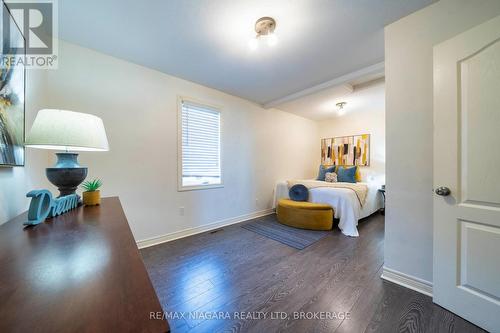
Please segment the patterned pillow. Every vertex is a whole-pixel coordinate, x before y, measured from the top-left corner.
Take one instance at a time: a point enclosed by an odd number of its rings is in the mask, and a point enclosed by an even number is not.
[[[325,181],[328,182],[337,182],[337,174],[333,172],[330,172],[326,173],[325,177]]]

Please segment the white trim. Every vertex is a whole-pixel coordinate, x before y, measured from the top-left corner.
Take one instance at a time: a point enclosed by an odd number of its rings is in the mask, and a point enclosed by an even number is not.
[[[311,87],[268,102],[261,105],[265,108],[271,108],[302,97],[313,94],[320,91],[336,86],[347,84],[352,81],[363,77],[368,75],[379,74],[385,74],[385,63],[381,62],[358,70],[336,78]]]
[[[431,297],[433,296],[433,285],[431,282],[406,274],[383,266],[383,272],[381,276],[382,279],[389,281],[402,286],[413,290]]]
[[[188,186],[184,186],[180,185],[178,189],[178,192],[188,191],[199,190],[211,189],[218,188],[223,188],[224,186],[224,184],[222,183],[220,184],[214,184],[202,185]],[[182,182],[182,178],[178,181]]]
[[[227,219],[196,227],[186,229],[179,231],[174,232],[159,236],[137,241],[137,245],[139,249],[145,248],[167,242],[182,238],[201,233],[220,228],[226,226],[246,221],[252,219],[272,214],[276,211],[273,209],[267,209],[265,210],[259,211]]]

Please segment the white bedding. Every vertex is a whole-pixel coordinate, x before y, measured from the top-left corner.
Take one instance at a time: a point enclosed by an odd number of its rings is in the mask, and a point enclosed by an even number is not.
[[[339,219],[339,227],[344,235],[358,237],[359,235],[357,228],[358,220],[372,214],[382,208],[382,199],[378,192],[379,184],[371,183],[360,183],[367,185],[368,189],[365,203],[362,208],[354,191],[344,188],[332,188],[324,187],[314,188],[309,190],[309,197],[308,201],[315,203],[325,203],[331,205],[334,210],[334,217]],[[289,198],[289,190],[286,182],[280,182],[276,185],[274,207],[275,207],[278,200],[282,198]]]

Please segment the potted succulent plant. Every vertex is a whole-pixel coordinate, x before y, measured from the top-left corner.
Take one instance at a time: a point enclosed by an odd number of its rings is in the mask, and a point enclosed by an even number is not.
[[[102,185],[102,181],[99,179],[95,179],[91,181],[87,181],[82,184],[82,188],[86,191],[83,192],[83,204],[87,206],[99,205],[101,202],[100,191],[99,189]]]

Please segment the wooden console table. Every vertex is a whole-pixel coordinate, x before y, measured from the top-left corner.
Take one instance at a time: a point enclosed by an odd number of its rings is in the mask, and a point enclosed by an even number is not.
[[[169,332],[167,320],[151,319],[151,313],[163,312],[140,255],[118,198],[104,198],[100,207],[82,207],[33,227],[23,228],[22,224],[27,218],[25,213],[0,226],[0,333],[15,332]]]

